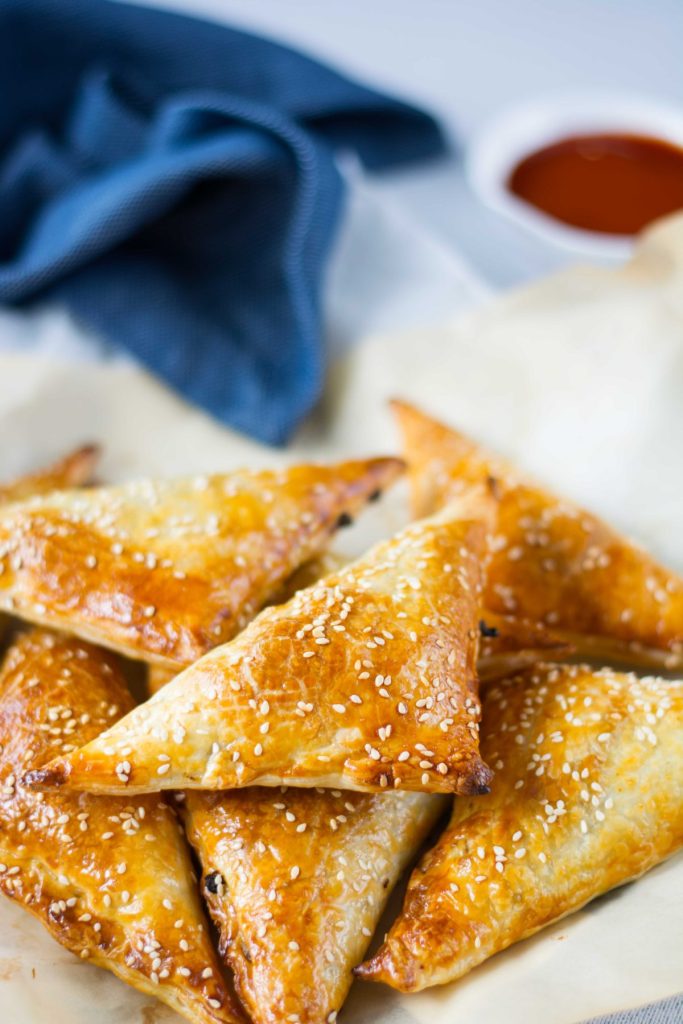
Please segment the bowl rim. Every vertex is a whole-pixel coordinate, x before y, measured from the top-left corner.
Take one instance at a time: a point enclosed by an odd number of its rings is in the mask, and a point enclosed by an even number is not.
[[[624,260],[633,252],[635,239],[568,226],[544,213],[509,191],[506,185],[509,174],[521,159],[542,147],[572,135],[591,133],[628,132],[654,137],[683,146],[683,107],[669,101],[643,95],[606,92],[575,92],[556,94],[523,102],[509,108],[493,118],[476,134],[465,155],[465,174],[471,188],[487,206],[528,231],[561,248],[578,254]]]

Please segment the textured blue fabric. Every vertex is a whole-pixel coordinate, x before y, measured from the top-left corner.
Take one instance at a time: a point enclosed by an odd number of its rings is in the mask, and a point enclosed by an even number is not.
[[[585,1024],[683,1024],[683,995],[678,995],[635,1009],[628,1009],[612,1014],[592,1019]]]
[[[183,16],[99,0],[0,0],[0,302],[16,304],[56,297],[83,323],[132,353],[182,393],[237,428],[273,443],[283,442],[321,394],[325,367],[320,301],[324,268],[342,206],[343,186],[334,161],[334,150],[354,150],[369,168],[381,168],[441,153],[445,144],[437,126],[427,114],[361,86],[298,53],[252,35]]]

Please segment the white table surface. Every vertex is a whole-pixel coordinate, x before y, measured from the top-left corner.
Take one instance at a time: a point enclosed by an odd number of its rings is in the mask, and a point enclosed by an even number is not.
[[[251,29],[304,49],[371,83],[417,101],[438,114],[462,151],[488,120],[516,103],[555,93],[595,90],[643,95],[683,105],[683,0],[146,0],[161,6],[182,9]],[[455,247],[492,286],[502,287],[535,277],[567,262],[571,258],[539,241],[482,207],[467,187],[458,158],[433,166],[382,177],[382,188],[449,245]]]

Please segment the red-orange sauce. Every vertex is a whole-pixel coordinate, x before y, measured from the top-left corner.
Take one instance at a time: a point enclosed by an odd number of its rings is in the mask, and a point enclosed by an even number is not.
[[[510,191],[552,217],[569,225],[587,230],[627,236],[635,234],[657,218],[683,208],[683,148],[656,138],[636,135],[602,134],[569,137],[532,153],[517,164],[506,183]]]

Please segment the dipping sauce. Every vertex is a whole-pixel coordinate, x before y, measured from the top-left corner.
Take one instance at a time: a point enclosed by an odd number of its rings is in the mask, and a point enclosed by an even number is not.
[[[657,218],[683,208],[683,148],[657,138],[637,135],[603,134],[568,137],[531,154],[518,163],[508,179],[507,186],[512,193],[554,218],[568,225],[590,231],[626,236],[635,234]]]

